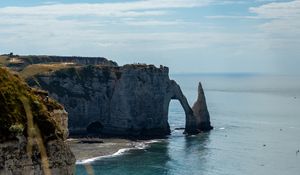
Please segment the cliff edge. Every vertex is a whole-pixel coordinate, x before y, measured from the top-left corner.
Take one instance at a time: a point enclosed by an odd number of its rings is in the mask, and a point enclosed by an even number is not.
[[[27,174],[73,174],[75,163],[75,158],[66,143],[64,142],[68,135],[68,131],[67,127],[68,119],[67,113],[61,105],[47,96],[47,92],[30,88],[21,78],[11,73],[6,69],[0,67],[0,153],[0,174],[10,175]]]
[[[88,136],[121,136],[146,137],[162,137],[170,134],[170,128],[168,122],[169,102],[174,99],[179,101],[183,108],[185,113],[185,133],[190,134],[195,134],[212,129],[203,90],[200,83],[198,91],[198,99],[192,109],[190,106],[179,85],[173,80],[169,79],[169,70],[166,66],[155,67],[154,65],[140,64],[131,64],[120,66],[115,62],[106,59],[101,57],[78,57],[44,56],[21,56],[11,54],[0,56],[0,64],[4,65],[17,72],[32,86],[48,91],[50,96],[62,103],[69,114],[69,130],[71,135]]]
[[[177,83],[169,78],[169,68],[162,66],[158,68],[152,65],[140,64],[132,64],[121,66],[93,65],[62,68],[58,70],[39,73],[31,76],[27,78],[28,83],[32,86],[38,87],[48,91],[50,96],[56,99],[64,105],[69,114],[69,129],[71,135],[79,135],[83,136],[90,135],[110,135],[142,137],[162,137],[170,134],[170,128],[168,122],[169,103],[173,99],[179,100],[185,112],[185,117],[186,121],[185,130],[186,134],[194,134],[208,130],[202,127],[201,121],[202,113],[195,116],[193,111]]]

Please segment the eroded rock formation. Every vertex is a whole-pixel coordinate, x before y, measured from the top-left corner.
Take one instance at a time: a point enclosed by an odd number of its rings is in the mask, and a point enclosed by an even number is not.
[[[194,116],[195,116],[195,121],[192,122],[196,125],[195,127],[201,131],[208,131],[212,129],[213,129],[210,122],[210,116],[208,111],[205,97],[203,89],[201,83],[199,83],[198,88],[198,96],[197,100],[194,104],[192,108]]]
[[[189,134],[193,134],[201,132],[203,128],[201,123],[202,119],[202,113],[199,113],[195,116],[179,86],[174,80],[170,80],[168,75],[169,69],[163,66],[157,68],[151,65],[138,65],[127,65],[119,67],[115,66],[105,66],[101,65],[95,66],[84,66],[61,69],[53,72],[40,73],[28,79],[28,82],[33,86],[37,86],[48,91],[50,95],[64,105],[69,114],[69,129],[71,134],[77,134],[81,135],[92,134],[119,135],[132,136],[151,136],[149,137],[164,136],[170,134],[170,128],[168,122],[168,111],[170,101],[173,99],[179,100],[186,114],[186,127],[185,132]]]
[[[42,91],[31,88],[17,76],[12,74],[7,70],[0,67],[0,174],[11,175],[18,175],[29,174],[34,175],[47,174],[65,174],[63,175],[73,174],[75,163],[75,158],[66,143],[64,142],[68,135],[67,122],[67,113],[62,106],[52,99],[47,97],[47,92]]]
[[[114,62],[101,57],[70,57],[48,56],[18,56],[12,55],[0,55],[0,62],[14,70],[19,71],[22,77],[26,78],[30,85],[38,87],[48,91],[50,96],[56,99],[64,105],[69,114],[69,127],[71,135],[80,134],[78,135],[95,134],[137,136],[161,136],[168,135],[170,132],[168,121],[168,111],[170,100],[175,99],[179,100],[185,112],[186,121],[185,132],[189,134],[193,134],[210,130],[211,128],[203,90],[200,83],[198,91],[199,95],[197,100],[192,109],[189,105],[179,86],[174,80],[170,80],[168,74],[169,71],[167,67],[162,66],[158,68],[152,65],[139,64],[119,66]],[[56,116],[61,115],[56,111]]]

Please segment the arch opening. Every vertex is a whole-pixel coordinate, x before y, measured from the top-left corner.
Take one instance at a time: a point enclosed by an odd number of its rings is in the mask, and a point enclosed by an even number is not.
[[[168,121],[170,128],[171,133],[177,130],[181,130],[184,131],[185,127],[186,119],[186,115],[183,107],[178,99],[171,99],[169,103],[168,112]]]

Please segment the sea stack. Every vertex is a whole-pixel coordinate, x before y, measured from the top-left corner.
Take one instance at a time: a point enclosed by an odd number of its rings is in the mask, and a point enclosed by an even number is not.
[[[197,100],[194,104],[192,108],[193,112],[196,122],[195,122],[197,126],[196,126],[198,130],[203,131],[208,131],[212,129],[213,129],[210,122],[210,116],[207,107],[205,96],[201,83],[202,82],[199,82],[198,89],[198,96]]]

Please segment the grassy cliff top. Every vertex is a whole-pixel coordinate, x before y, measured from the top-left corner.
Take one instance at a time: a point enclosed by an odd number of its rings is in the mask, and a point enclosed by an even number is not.
[[[0,55],[0,67],[2,65],[6,65],[8,61],[8,57],[6,56],[4,56]]]
[[[119,65],[115,62],[111,60],[109,60],[103,57],[89,57],[69,56],[63,56],[33,55],[15,55],[11,53],[12,54],[8,54],[0,55],[0,65],[6,66],[18,71],[23,70],[26,66],[34,64],[52,64],[67,63],[71,63],[83,65],[105,65],[114,67]]]
[[[42,92],[31,88],[17,75],[11,73],[5,68],[0,67],[0,142],[11,139],[20,134],[27,135],[28,127],[30,123],[37,128],[44,140],[49,139],[62,138],[62,129],[60,125],[54,119],[50,117],[50,112],[55,109],[63,109],[63,107],[55,101],[46,97],[47,92]]]
[[[53,72],[64,68],[73,67],[75,66],[75,64],[69,63],[60,63],[56,64],[36,64],[30,65],[26,67],[20,72],[20,76],[25,79],[33,76],[38,74],[50,72]]]

